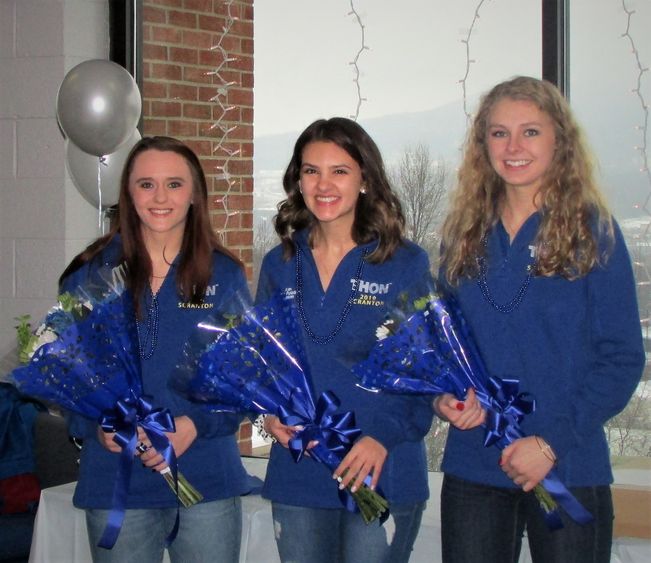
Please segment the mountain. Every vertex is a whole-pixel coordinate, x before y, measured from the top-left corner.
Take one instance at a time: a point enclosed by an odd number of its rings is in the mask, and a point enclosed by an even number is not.
[[[597,170],[598,177],[616,216],[622,218],[637,216],[636,204],[644,203],[651,190],[651,177],[643,169],[641,153],[635,149],[636,144],[642,146],[644,136],[648,131],[636,128],[638,122],[643,123],[643,115],[633,96],[626,105],[619,94],[605,90],[589,95],[579,91],[574,98],[575,112],[587,132],[589,141],[597,156],[601,156],[601,165]],[[461,100],[426,111],[418,112],[405,112],[359,121],[378,145],[388,166],[397,161],[406,147],[420,143],[429,146],[432,158],[447,160],[453,169],[458,166],[466,129],[466,121]],[[294,143],[301,131],[293,131],[275,135],[255,137],[254,173],[255,177],[255,213],[267,216],[274,215],[277,202],[285,196],[282,187],[282,174],[291,157]],[[472,99],[467,106],[475,109],[477,101]]]

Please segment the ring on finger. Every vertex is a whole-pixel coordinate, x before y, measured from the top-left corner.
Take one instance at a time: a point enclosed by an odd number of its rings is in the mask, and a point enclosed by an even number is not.
[[[144,453],[150,449],[150,446],[147,446],[145,443],[141,442],[136,446],[136,450],[142,454],[143,453]]]

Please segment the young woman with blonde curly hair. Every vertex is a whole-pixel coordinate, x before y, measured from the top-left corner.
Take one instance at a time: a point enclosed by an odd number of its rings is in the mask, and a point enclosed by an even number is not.
[[[632,269],[622,234],[607,208],[593,178],[593,167],[581,134],[565,99],[551,83],[528,77],[518,77],[495,86],[483,98],[468,136],[452,206],[444,226],[440,278],[458,300],[491,375],[519,380],[519,391],[532,394],[537,408],[521,424],[526,435],[503,450],[483,447],[483,413],[472,390],[463,404],[447,394],[435,400],[437,413],[452,423],[442,466],[445,476],[441,496],[443,559],[449,562],[517,562],[525,529],[534,562],[609,562],[612,533],[611,471],[603,424],[624,408],[639,380],[645,362]],[[594,515],[594,522],[580,526],[563,513],[563,530],[549,531],[532,490],[553,467],[573,495]]]

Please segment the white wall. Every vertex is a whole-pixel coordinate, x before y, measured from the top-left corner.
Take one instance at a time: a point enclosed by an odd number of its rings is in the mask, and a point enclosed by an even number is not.
[[[67,71],[83,60],[108,57],[108,3],[104,0],[0,0],[0,378],[11,364],[15,342],[14,317],[29,313],[36,323],[53,303],[56,294],[58,276],[71,258],[98,234],[97,211],[80,196],[66,172],[64,139],[57,125],[55,107],[57,90]]]

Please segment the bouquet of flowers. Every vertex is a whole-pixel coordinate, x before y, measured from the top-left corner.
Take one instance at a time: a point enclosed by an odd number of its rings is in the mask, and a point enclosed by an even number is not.
[[[267,304],[248,309],[238,323],[201,323],[199,328],[205,333],[213,333],[212,341],[206,349],[197,354],[195,345],[187,348],[184,362],[173,378],[172,385],[175,390],[192,401],[203,403],[213,412],[244,412],[277,415],[285,425],[303,427],[289,442],[289,450],[297,463],[306,453],[332,470],[337,467],[361,432],[355,425],[354,412],[337,413],[340,402],[332,392],[324,392],[315,402],[302,346],[299,340],[300,329],[293,305],[283,301],[282,296],[276,294]],[[387,502],[379,493],[370,489],[367,481],[355,491],[340,491],[340,499],[349,510],[355,510],[355,504],[350,502],[351,495],[367,524],[379,517],[383,522],[389,515]],[[307,448],[314,441],[318,442],[315,446]]]
[[[28,317],[20,317],[17,329],[19,356],[24,365],[15,369],[9,377],[21,392],[98,422],[104,431],[116,433],[115,440],[122,448],[113,496],[113,510],[99,546],[111,548],[117,539],[124,516],[133,459],[138,446],[137,442],[138,426],[142,427],[152,444],[164,457],[168,467],[161,472],[180,502],[187,508],[203,498],[178,472],[174,451],[165,432],[175,432],[174,420],[168,409],[153,408],[142,390],[137,329],[133,304],[129,292],[116,288],[86,287],[75,294],[67,293],[59,296],[57,305],[51,309],[40,326],[32,334]],[[170,535],[170,542],[175,535],[176,527]]]
[[[488,374],[458,306],[452,298],[433,293],[408,304],[412,314],[401,313],[397,318],[388,318],[376,331],[378,340],[367,359],[353,366],[352,370],[359,380],[358,385],[368,390],[431,395],[451,393],[459,400],[464,400],[469,388],[474,388],[478,399],[486,411],[484,446],[494,445],[501,449],[525,435],[519,427],[523,417],[535,410],[535,402],[519,391],[519,381],[515,379],[502,379]],[[585,523],[592,521],[592,515],[570,494],[553,469],[534,490],[550,530],[562,527],[558,506],[562,506],[576,522]]]

